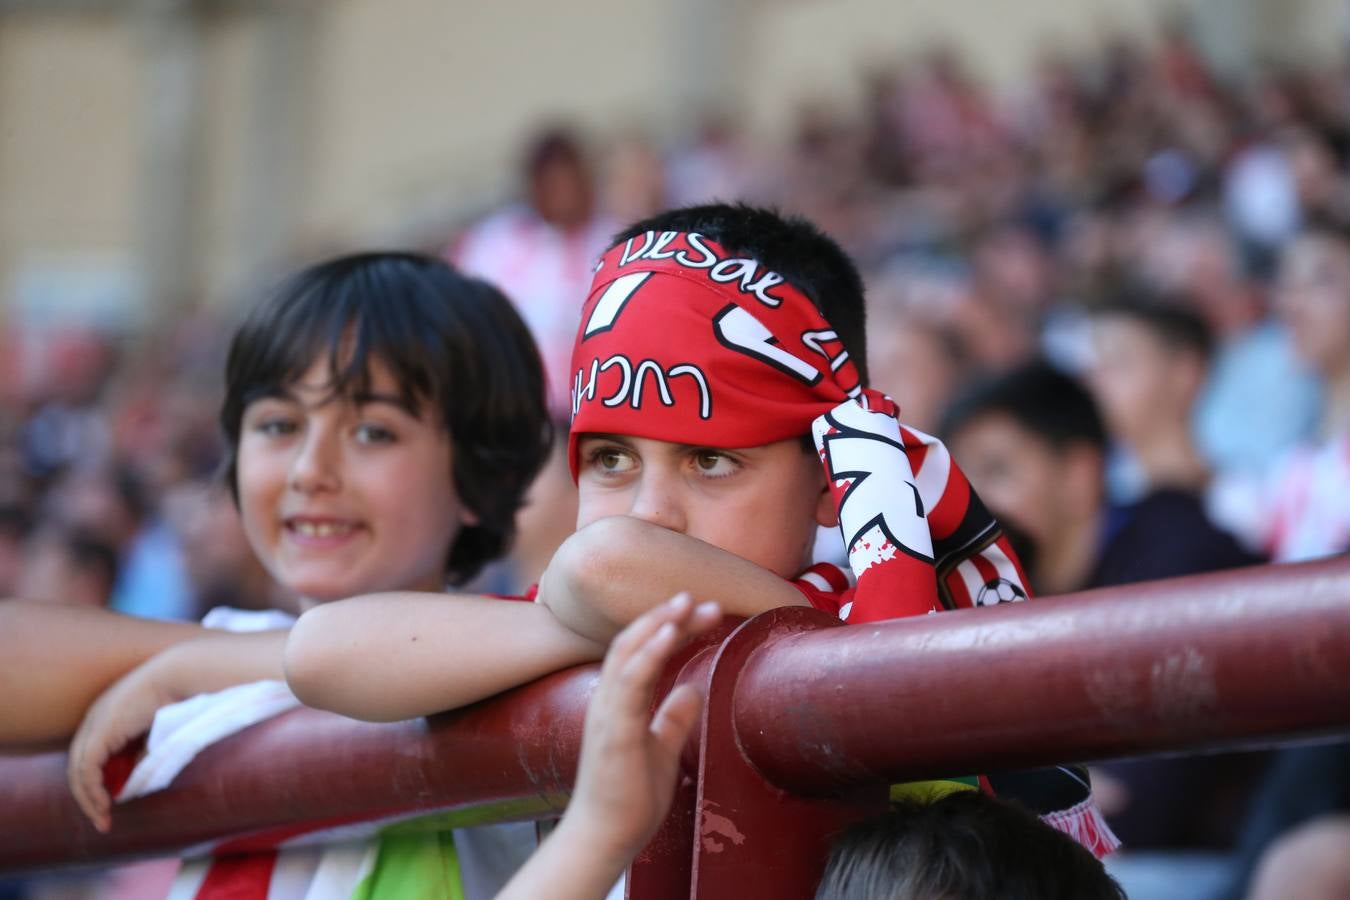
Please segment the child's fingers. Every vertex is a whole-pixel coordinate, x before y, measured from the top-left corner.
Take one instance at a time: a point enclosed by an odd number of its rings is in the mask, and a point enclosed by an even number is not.
[[[633,648],[625,660],[620,661],[620,671],[623,684],[631,687],[650,690],[674,651],[688,639],[713,627],[721,618],[720,608],[716,603],[708,602],[692,608],[686,607],[678,617],[665,621],[640,645]]]
[[[105,751],[98,749],[86,732],[73,744],[68,764],[68,782],[77,805],[99,831],[107,831],[110,824],[110,800],[102,780],[102,766],[108,755]]]
[[[677,687],[663,700],[652,721],[650,729],[667,758],[677,758],[698,720],[702,707],[702,697],[692,685],[685,684]]]
[[[680,628],[673,622],[669,621],[663,623],[641,646],[637,647],[621,667],[614,672],[614,685],[615,697],[613,702],[616,712],[645,719],[656,683],[667,660],[679,644],[682,636]]]
[[[694,608],[687,625],[687,636],[692,637],[704,633],[712,628],[721,621],[723,614],[721,607],[716,601],[707,601]]]
[[[622,668],[631,656],[649,640],[665,623],[685,619],[693,607],[691,596],[686,592],[681,592],[666,602],[655,607],[636,619],[615,638],[606,656],[603,670]]]
[[[694,607],[688,603],[685,595],[686,602],[668,604],[674,617],[662,623],[639,645],[632,648],[625,659],[616,659],[615,666],[607,680],[613,683],[613,689],[618,696],[612,701],[617,711],[631,715],[645,714],[657,681],[674,651],[690,637],[706,631],[715,625],[721,618],[721,608],[713,601]]]

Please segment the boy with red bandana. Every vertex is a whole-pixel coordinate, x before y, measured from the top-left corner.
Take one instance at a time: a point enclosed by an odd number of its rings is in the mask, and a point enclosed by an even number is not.
[[[541,599],[578,630],[600,638],[632,618],[633,607],[610,609],[604,601],[614,567],[622,567],[642,529],[621,521],[604,526],[603,541],[585,533],[607,515],[626,516],[711,543],[789,580],[811,604],[857,623],[1026,597],[1023,577],[1007,542],[939,441],[899,424],[895,403],[865,387],[862,289],[856,273],[842,251],[808,224],[745,208],[707,207],[664,214],[627,230],[601,260],[582,318],[573,361],[573,420],[568,451],[581,494],[578,541],[585,552],[566,547],[541,584]],[[828,565],[807,570],[806,546],[816,524],[842,527],[854,578]],[[657,462],[680,447],[694,460],[693,477],[663,485]],[[582,590],[552,590],[558,565],[574,579],[579,565],[599,576]],[[754,482],[750,497],[792,509],[739,508],[741,482]],[[589,630],[599,613],[608,629]],[[715,570],[706,587],[721,591]]]
[[[582,313],[571,369],[573,415],[568,456],[579,487],[578,531],[564,543],[542,577],[535,598],[586,645],[541,638],[554,624],[526,625],[533,647],[558,644],[552,659],[585,662],[624,625],[678,591],[717,601],[733,616],[808,603],[855,623],[1026,599],[1025,579],[1006,540],[940,442],[900,425],[893,401],[867,388],[862,282],[842,249],[808,223],[750,207],[713,205],[663,213],[623,231],[600,261]],[[381,595],[327,605],[304,616],[291,634],[287,663],[291,685],[307,703],[364,718],[400,718],[468,702],[462,668],[442,665],[448,654],[487,658],[493,632],[445,610],[431,612],[422,597]],[[1084,779],[1068,768],[978,782],[1001,793],[1017,793],[1100,855],[1113,849],[1115,841],[1097,815]],[[817,526],[842,526],[852,572],[811,561],[810,552]],[[406,652],[413,638],[439,650],[436,661],[408,662]],[[401,621],[398,631],[378,630],[387,653],[367,639],[373,622]],[[493,679],[491,662],[473,678],[484,696]],[[405,659],[391,682],[388,660]]]

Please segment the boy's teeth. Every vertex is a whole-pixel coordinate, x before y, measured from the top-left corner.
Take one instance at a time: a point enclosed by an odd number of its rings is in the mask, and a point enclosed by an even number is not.
[[[295,530],[305,536],[322,538],[340,534],[344,534],[350,531],[350,526],[344,523],[325,523],[295,522]]]

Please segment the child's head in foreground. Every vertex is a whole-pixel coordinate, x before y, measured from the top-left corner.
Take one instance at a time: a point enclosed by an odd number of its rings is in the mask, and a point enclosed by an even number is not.
[[[438,259],[403,253],[369,253],[341,257],[302,270],[254,310],[234,336],[228,358],[221,422],[228,441],[227,477],[253,550],[278,583],[308,600],[321,601],[381,590],[439,590],[465,581],[508,546],[523,494],[546,457],[551,439],[537,351],[523,323],[502,294],[486,283],[460,275]]]
[[[1124,893],[1091,852],[1024,809],[976,791],[956,791],[935,802],[905,804],[880,817],[859,823],[839,836],[832,845],[827,867],[816,893],[816,900],[1124,900]]]
[[[573,357],[573,417],[570,454],[580,491],[578,528],[607,516],[628,515],[698,538],[789,578],[806,566],[816,525],[834,525],[834,507],[809,435],[812,420],[857,393],[866,382],[863,287],[856,269],[838,245],[806,221],[751,207],[717,204],[664,212],[622,231],[601,261],[582,318]]]

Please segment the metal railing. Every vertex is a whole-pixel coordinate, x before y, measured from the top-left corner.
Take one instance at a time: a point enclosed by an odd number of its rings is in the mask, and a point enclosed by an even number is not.
[[[788,607],[724,627],[674,659],[662,687],[693,682],[707,697],[702,724],[686,750],[686,774],[670,818],[630,871],[631,897],[808,897],[824,859],[826,841],[840,825],[884,807],[887,784],[909,779],[1164,752],[1195,752],[1350,731],[1350,558],[1315,563],[1239,570],[868,625],[845,626],[814,610]],[[473,707],[425,720],[375,725],[309,710],[294,711],[207,749],[167,790],[116,807],[112,832],[100,835],[80,816],[65,787],[63,753],[0,759],[0,872],[87,863],[219,845],[265,845],[300,829],[440,811],[442,825],[556,816],[574,777],[584,708],[597,676],[594,666],[561,672]]]

